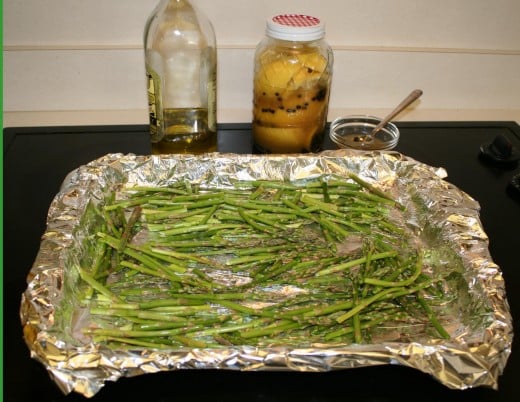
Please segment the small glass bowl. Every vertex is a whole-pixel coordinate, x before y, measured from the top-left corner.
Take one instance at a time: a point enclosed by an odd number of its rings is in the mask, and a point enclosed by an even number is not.
[[[337,118],[331,123],[329,135],[331,139],[338,147],[359,150],[391,150],[396,146],[399,140],[400,134],[396,125],[390,122],[388,123],[373,136],[369,136],[373,129],[380,123],[382,119],[374,116],[357,115]]]

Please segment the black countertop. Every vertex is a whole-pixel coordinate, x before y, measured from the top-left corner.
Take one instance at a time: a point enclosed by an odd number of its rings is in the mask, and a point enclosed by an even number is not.
[[[87,400],[79,394],[63,395],[41,364],[32,359],[24,342],[19,314],[21,295],[26,287],[26,277],[36,256],[45,226],[47,211],[63,180],[70,171],[108,153],[148,154],[150,150],[146,125],[118,126],[14,128],[4,128],[4,346],[4,401],[64,401]],[[520,360],[515,354],[518,343],[515,338],[512,355],[499,382],[499,390],[476,388],[462,391],[449,389],[427,375],[413,369],[391,365],[321,373],[271,372],[236,372],[220,370],[186,370],[146,375],[110,382],[90,400],[97,401],[130,400],[165,401],[283,401],[296,400],[313,402],[356,401],[510,401],[520,401],[520,393],[515,383],[520,377]],[[520,198],[506,190],[510,181],[520,171],[518,166],[494,166],[479,157],[480,145],[490,143],[498,135],[504,135],[520,150],[520,126],[513,122],[404,122],[397,124],[401,133],[401,140],[396,150],[429,165],[447,169],[449,181],[480,202],[482,224],[491,241],[489,247],[493,260],[502,268],[516,333],[519,328],[516,318],[520,317],[520,264],[517,254],[520,249]],[[252,149],[250,125],[237,123],[219,125],[219,152],[251,153]],[[328,139],[323,147],[334,149]]]

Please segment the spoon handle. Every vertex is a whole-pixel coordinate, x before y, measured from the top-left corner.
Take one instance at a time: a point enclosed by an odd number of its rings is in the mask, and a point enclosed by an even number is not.
[[[409,94],[398,106],[379,123],[373,130],[370,135],[372,136],[382,128],[397,115],[423,94],[423,91],[419,89],[416,89]]]

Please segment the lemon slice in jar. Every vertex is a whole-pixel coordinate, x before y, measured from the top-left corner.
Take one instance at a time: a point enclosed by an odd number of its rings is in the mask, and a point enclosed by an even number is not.
[[[255,130],[256,141],[259,146],[272,153],[285,153],[289,152],[293,153],[304,152],[308,152],[312,150],[312,143],[314,135],[318,129],[318,126],[296,127],[267,127],[257,126]]]
[[[262,73],[260,75],[257,83],[258,87],[267,92],[271,91],[274,89],[283,89],[287,88],[293,77],[297,73],[300,68],[299,64],[294,63],[285,58],[280,60],[277,60],[265,65],[262,69]]]
[[[321,54],[315,53],[311,53],[307,54],[298,55],[298,64],[300,67],[296,73],[292,77],[292,81],[290,85],[291,89],[305,88],[309,88],[315,85],[321,78],[327,66],[327,61]]]

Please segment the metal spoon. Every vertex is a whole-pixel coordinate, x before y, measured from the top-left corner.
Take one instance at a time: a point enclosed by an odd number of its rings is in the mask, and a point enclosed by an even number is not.
[[[374,128],[370,134],[364,136],[364,142],[369,141],[373,139],[374,135],[396,116],[417,99],[423,94],[423,91],[419,89],[416,89],[409,94],[394,110],[390,113]]]

